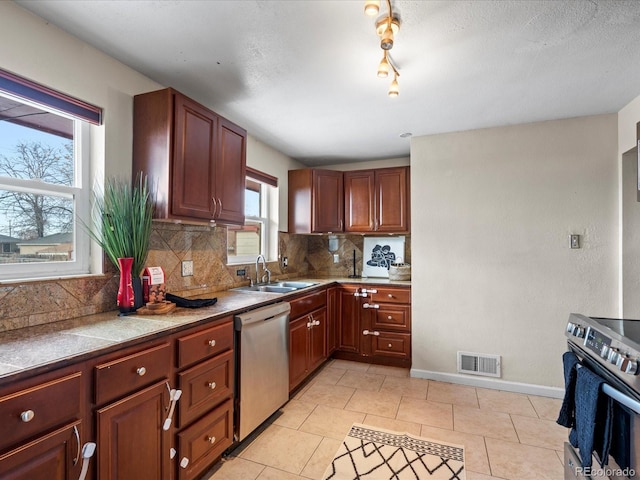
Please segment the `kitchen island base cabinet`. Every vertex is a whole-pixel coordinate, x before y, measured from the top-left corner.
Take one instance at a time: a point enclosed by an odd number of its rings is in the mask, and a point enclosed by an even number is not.
[[[81,448],[75,433],[80,431],[80,422],[76,422],[37,439],[21,447],[0,456],[0,480],[74,480],[78,478],[81,466],[81,458],[74,463]]]
[[[97,442],[98,476],[99,480],[119,480],[162,479],[170,478],[170,441],[169,432],[162,429],[166,414],[165,408],[169,405],[169,393],[164,380],[129,396],[97,411]]]

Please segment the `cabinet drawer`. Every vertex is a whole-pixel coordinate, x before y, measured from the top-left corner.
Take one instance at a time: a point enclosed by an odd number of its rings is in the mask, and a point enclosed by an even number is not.
[[[95,371],[96,384],[95,389],[95,401],[97,405],[101,405],[135,391],[154,382],[167,377],[170,370],[170,363],[171,349],[169,343],[164,343],[155,347],[139,352],[96,366]]]
[[[191,426],[178,434],[179,462],[179,480],[190,480],[195,478],[211,465],[214,460],[218,457],[232,444],[233,426],[233,407],[232,400],[230,399]]]
[[[51,429],[71,420],[79,419],[81,415],[81,393],[84,388],[81,373],[78,372],[4,396],[0,398],[0,451],[37,434],[44,433]]]
[[[180,427],[183,427],[226,398],[233,396],[233,384],[234,372],[233,351],[228,351],[222,354],[178,374],[179,380],[179,387],[182,391],[182,396],[178,402]]]
[[[372,336],[372,349],[371,354],[377,356],[382,356],[411,359],[411,335],[409,334],[385,332],[380,332],[380,336]]]
[[[178,351],[178,368],[182,368],[227,350],[233,349],[233,324],[231,319],[223,323],[177,339]]]
[[[307,295],[298,299],[292,300],[290,303],[291,309],[290,314],[290,318],[294,320],[303,315],[320,308],[326,306],[326,289],[318,292]]]
[[[367,290],[372,289],[378,291],[371,294],[371,301],[377,303],[394,303],[410,305],[411,303],[411,290],[408,288],[395,288],[372,286],[374,287],[367,287]]]
[[[381,305],[379,309],[374,310],[374,314],[372,317],[372,321],[371,330],[392,330],[404,332],[411,332],[410,307],[406,306],[385,305]]]

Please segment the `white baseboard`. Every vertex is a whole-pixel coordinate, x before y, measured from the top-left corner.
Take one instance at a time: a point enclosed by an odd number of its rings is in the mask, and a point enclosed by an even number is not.
[[[469,386],[493,389],[525,394],[529,394],[554,398],[564,398],[564,388],[553,387],[507,381],[491,378],[479,377],[454,373],[436,372],[411,368],[410,373],[411,377],[421,378]]]

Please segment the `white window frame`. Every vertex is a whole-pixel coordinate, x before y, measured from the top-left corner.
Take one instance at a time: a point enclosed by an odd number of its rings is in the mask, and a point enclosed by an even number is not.
[[[80,224],[81,220],[90,226],[90,206],[89,171],[91,146],[90,145],[90,125],[86,122],[52,108],[6,92],[1,92],[2,95],[63,117],[71,119],[74,123],[74,184],[70,186],[49,184],[34,180],[22,179],[0,176],[0,189],[59,196],[72,199],[74,208],[74,226],[73,230],[74,250],[74,258],[68,261],[6,264],[0,264],[0,282],[54,278],[89,274],[90,254],[90,240],[88,235]]]
[[[260,181],[252,179],[255,182],[260,183],[260,188],[261,208],[260,216],[245,216],[245,222],[250,221],[262,224],[262,230],[260,250],[265,257],[267,261],[274,261],[273,254],[273,237],[272,232],[274,224],[277,225],[277,220],[272,218],[277,209],[277,204],[275,207],[273,199],[274,191],[277,195],[277,188]],[[227,257],[227,265],[252,263],[256,261],[256,255],[235,255]]]

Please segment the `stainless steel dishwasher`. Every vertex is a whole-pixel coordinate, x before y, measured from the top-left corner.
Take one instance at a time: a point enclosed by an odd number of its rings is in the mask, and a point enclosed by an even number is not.
[[[289,321],[290,305],[286,302],[283,302],[253,310],[235,317],[234,324],[237,335],[237,377],[236,381],[237,405],[237,425],[236,440],[241,441],[245,438],[284,404],[289,400]]]

